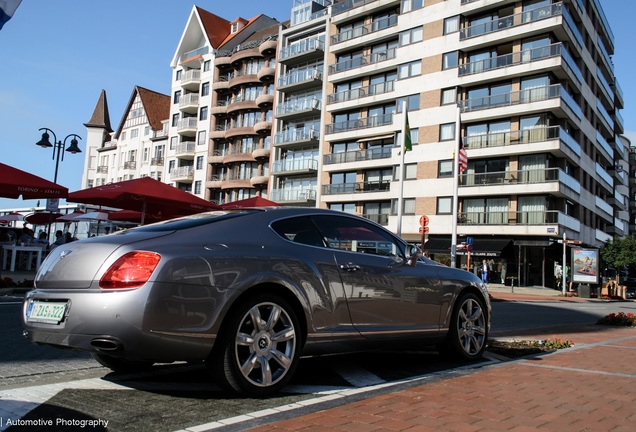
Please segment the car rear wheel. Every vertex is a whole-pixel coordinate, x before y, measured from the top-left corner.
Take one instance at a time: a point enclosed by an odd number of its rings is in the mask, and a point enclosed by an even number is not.
[[[442,352],[451,354],[463,360],[473,360],[481,358],[486,347],[488,335],[488,320],[486,304],[484,300],[475,294],[469,293],[461,296],[458,300],[453,311],[450,328],[444,345],[440,347]]]
[[[258,397],[265,396],[278,392],[293,376],[299,360],[300,342],[299,323],[293,308],[283,299],[274,295],[252,297],[241,304],[229,318],[228,325],[218,341],[211,359],[211,367],[216,378],[223,387],[231,391]]]
[[[145,371],[152,367],[153,362],[149,362],[128,360],[111,356],[95,353],[91,353],[92,357],[103,366],[119,373],[128,373]]]

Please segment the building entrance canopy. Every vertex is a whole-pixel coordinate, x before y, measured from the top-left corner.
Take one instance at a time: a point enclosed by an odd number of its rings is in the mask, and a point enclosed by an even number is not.
[[[480,257],[499,257],[504,249],[511,244],[512,240],[510,239],[486,239],[474,238],[471,256]],[[450,236],[446,238],[433,238],[428,240],[425,244],[423,250],[432,254],[439,253],[450,254],[451,248],[451,241]],[[465,240],[458,241],[457,255],[467,255],[467,251],[463,249],[460,249],[460,243]]]

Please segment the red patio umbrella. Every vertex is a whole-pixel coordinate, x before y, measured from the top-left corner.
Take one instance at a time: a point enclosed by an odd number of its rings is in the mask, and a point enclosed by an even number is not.
[[[21,195],[23,199],[54,198],[65,198],[68,194],[68,188],[64,187],[40,177],[2,163],[0,163],[0,197],[18,199]]]
[[[142,214],[141,212],[130,210],[120,210],[109,213],[108,219],[112,221],[129,222],[141,223]],[[147,212],[145,215],[144,220],[146,223],[151,222],[149,223],[165,220],[172,218],[173,217],[162,217],[158,215],[152,214]]]
[[[112,207],[128,210],[140,211],[142,215],[141,224],[143,224],[145,214],[159,214],[163,217],[170,217],[170,215],[185,215],[220,209],[218,206],[182,190],[148,177],[143,177],[137,179],[129,180],[91,188],[68,193],[67,201]]]
[[[71,222],[76,221],[77,216],[79,216],[84,214],[86,213],[80,210],[76,210],[71,213],[61,215],[55,220],[58,222]]]
[[[36,212],[38,213],[33,213],[25,217],[25,221],[33,225],[47,225],[62,215],[61,213],[41,212]]]
[[[283,206],[279,203],[257,196],[241,200],[223,204],[221,206],[222,209],[228,209],[250,207],[256,207],[279,206]]]

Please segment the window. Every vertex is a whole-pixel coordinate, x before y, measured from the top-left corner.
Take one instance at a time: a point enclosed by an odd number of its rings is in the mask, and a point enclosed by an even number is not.
[[[424,0],[402,0],[402,13],[406,13],[414,10],[419,9],[424,7]]]
[[[132,129],[131,132],[131,138],[137,138],[139,133],[139,130],[137,129]]]
[[[197,143],[197,145],[205,145],[206,143],[206,131],[204,130],[198,132]]]
[[[455,17],[450,17],[445,19],[444,22],[444,35],[454,33],[459,31],[459,16],[453,16]]]
[[[199,180],[194,182],[194,193],[197,194],[201,194],[202,185],[202,181]]]
[[[440,215],[445,214],[451,214],[452,212],[452,197],[438,197],[437,200],[437,210],[436,214]]]
[[[207,106],[205,107],[201,107],[200,109],[199,120],[207,120],[208,118],[208,108]]]
[[[144,129],[144,136],[148,136],[150,132],[150,128],[149,126],[145,126]]]
[[[355,204],[353,203],[332,203],[330,204],[329,205],[329,209],[333,210],[340,211],[352,214],[355,214]]]
[[[411,215],[415,214],[415,206],[416,202],[415,198],[404,198],[402,201],[403,206],[402,213],[404,215]],[[394,198],[391,202],[391,215],[397,215],[398,200]]]
[[[458,53],[459,52],[455,51],[454,52],[446,53],[443,56],[443,62],[442,69],[445,70],[457,67],[458,63]]]
[[[456,102],[456,88],[453,88],[449,89],[444,89],[442,90],[441,103],[443,105],[455,104]]]
[[[178,125],[179,118],[179,114],[177,113],[178,114],[173,114],[172,119],[171,127],[177,127]]]
[[[127,136],[126,131],[123,131],[120,136],[120,140],[123,141],[125,141]]]
[[[210,71],[211,60],[206,60],[203,65],[203,72],[206,72]]]
[[[147,162],[149,158],[149,154],[150,150],[148,147],[144,147],[143,150],[143,154],[142,158],[143,162]]]
[[[170,160],[168,164],[168,173],[170,173],[174,170],[175,166],[175,160]]]
[[[208,82],[206,82],[201,85],[201,96],[205,96],[209,95],[210,91],[210,83]]]
[[[423,41],[423,27],[416,27],[418,28],[411,29],[400,33],[400,46],[410,45],[419,42]]]
[[[178,90],[174,92],[173,101],[174,104],[178,104],[179,103],[181,98],[182,92],[181,90]]]
[[[444,141],[453,140],[455,137],[455,123],[448,123],[444,124],[440,124],[440,141]]]
[[[418,144],[419,130],[418,128],[410,128],[410,130],[411,144],[414,146]],[[401,138],[402,131],[398,131],[396,135],[396,139],[395,143],[399,146],[402,145],[402,136]]]
[[[178,137],[176,136],[174,136],[170,138],[170,150],[175,150],[178,142]]]
[[[408,164],[406,165],[405,166],[405,175],[404,180],[412,180],[417,179],[417,164]],[[393,180],[398,181],[399,179],[400,166],[399,165],[394,167]]]
[[[182,76],[182,72],[184,71],[180,70],[177,70],[175,74],[175,81],[180,81]]]
[[[422,61],[414,61],[414,62],[403,64],[399,66],[398,71],[398,75],[399,79],[403,79],[415,76],[421,75],[422,69]]]
[[[402,110],[403,102],[406,101],[407,103],[407,111],[415,111],[420,109],[420,94],[417,94],[399,98],[398,98],[396,103],[397,107],[397,112],[401,114]]]
[[[438,161],[438,178],[451,177],[453,174],[453,161],[451,160],[441,160],[443,161]]]
[[[203,169],[204,156],[197,156],[196,161],[196,169],[198,170]]]

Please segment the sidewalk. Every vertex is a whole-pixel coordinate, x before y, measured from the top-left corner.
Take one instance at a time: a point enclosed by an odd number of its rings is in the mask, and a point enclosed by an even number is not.
[[[600,431],[633,431],[636,420],[636,328],[591,325],[556,328],[550,334],[574,343],[574,347],[549,353],[494,364],[472,372],[438,380],[343,405],[251,429],[255,431],[424,431]],[[494,300],[591,301],[574,297],[562,297],[559,291],[543,288],[515,288],[512,294],[510,287],[490,286]],[[545,329],[540,334],[523,336],[524,340],[545,339]]]

